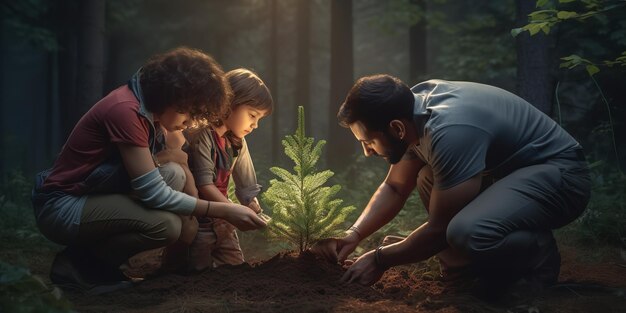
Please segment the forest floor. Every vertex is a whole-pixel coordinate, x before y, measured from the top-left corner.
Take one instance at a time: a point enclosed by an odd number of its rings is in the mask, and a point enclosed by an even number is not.
[[[344,270],[338,265],[323,262],[310,255],[298,256],[292,253],[280,253],[269,257],[267,247],[246,233],[242,241],[243,250],[249,255],[249,263],[239,266],[226,266],[193,275],[160,275],[147,279],[131,288],[100,296],[91,296],[65,290],[63,294],[77,312],[357,312],[586,312],[624,312],[626,305],[626,261],[619,248],[586,249],[560,242],[563,262],[558,286],[540,291],[511,289],[498,300],[488,302],[478,299],[462,289],[452,288],[437,279],[436,266],[434,260],[390,269],[373,287],[340,284],[339,280]],[[25,267],[49,285],[48,273],[52,259],[61,247],[48,243],[38,235],[18,230],[11,233],[14,240],[3,236],[0,260]],[[140,270],[147,272],[152,270],[149,265]],[[158,256],[153,256],[154,265],[158,264]]]

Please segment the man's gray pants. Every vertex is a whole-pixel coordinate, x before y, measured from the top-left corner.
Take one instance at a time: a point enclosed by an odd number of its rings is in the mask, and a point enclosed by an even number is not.
[[[563,226],[575,220],[584,210],[589,200],[591,187],[589,169],[581,150],[569,150],[543,163],[520,168],[500,177],[484,176],[482,192],[458,213],[450,222],[447,229],[447,240],[452,250],[456,250],[469,259],[472,267],[479,275],[513,280],[537,271],[546,266],[555,253],[559,261],[552,265],[555,269],[554,283],[558,276],[560,261],[552,230]],[[433,182],[432,171],[429,167],[424,167],[420,172],[418,178],[419,193],[427,209]]]

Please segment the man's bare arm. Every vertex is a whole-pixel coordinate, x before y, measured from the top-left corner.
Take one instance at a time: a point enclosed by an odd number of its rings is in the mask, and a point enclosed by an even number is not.
[[[446,238],[446,231],[449,223],[454,216],[464,207],[477,196],[480,190],[482,177],[479,174],[456,186],[445,190],[433,189],[429,206],[429,220],[412,233],[403,241],[387,246],[380,253],[382,262],[388,266],[392,266],[409,263],[417,262],[428,258],[443,250],[448,246]]]
[[[424,164],[419,158],[405,158],[396,164],[391,165],[387,177],[374,194],[360,216],[354,224],[358,228],[359,234],[363,238],[367,237],[373,233],[393,219],[403,207],[407,199],[413,191],[416,185],[416,178]]]

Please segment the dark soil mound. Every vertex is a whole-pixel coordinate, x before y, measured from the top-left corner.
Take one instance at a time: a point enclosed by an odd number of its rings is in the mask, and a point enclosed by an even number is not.
[[[411,309],[410,304],[415,303],[410,298],[416,296],[415,300],[423,300],[426,296],[420,289],[416,279],[406,271],[393,269],[386,274],[383,280],[371,288],[354,284],[346,285],[339,282],[344,270],[341,266],[318,260],[312,255],[307,253],[299,256],[291,253],[278,255],[264,262],[250,265],[224,266],[195,275],[184,276],[171,274],[148,279],[131,289],[97,297],[88,297],[77,294],[67,294],[81,312],[94,311],[196,311],[293,311],[351,311],[361,309],[387,311],[396,311],[400,308],[392,308],[399,304],[404,307],[402,311]]]
[[[582,312],[593,307],[607,313],[626,306],[626,299],[622,290],[618,288],[589,288],[573,285],[547,290],[540,293],[528,294],[512,293],[506,300],[496,303],[486,303],[456,289],[449,288],[429,275],[424,275],[424,268],[413,266],[392,268],[372,288],[354,284],[344,285],[339,281],[344,271],[341,266],[318,260],[310,254],[298,255],[292,253],[278,255],[266,261],[250,265],[225,266],[199,274],[186,276],[170,274],[147,279],[133,288],[102,296],[88,296],[72,293],[66,294],[80,312],[327,312],[413,312],[417,311],[440,312]],[[619,270],[613,274],[624,274]]]

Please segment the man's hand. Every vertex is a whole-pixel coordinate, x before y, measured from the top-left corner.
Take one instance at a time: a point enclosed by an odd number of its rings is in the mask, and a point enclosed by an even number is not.
[[[345,236],[342,238],[330,238],[321,240],[311,247],[311,252],[322,257],[330,262],[336,262],[343,263],[346,259],[356,248],[361,240],[356,232],[352,231],[347,231]]]
[[[341,279],[342,282],[347,283],[358,283],[362,285],[369,286],[377,282],[382,276],[386,270],[386,269],[378,267],[375,260],[375,250],[372,250],[358,258],[354,263],[350,265],[348,269]]]

